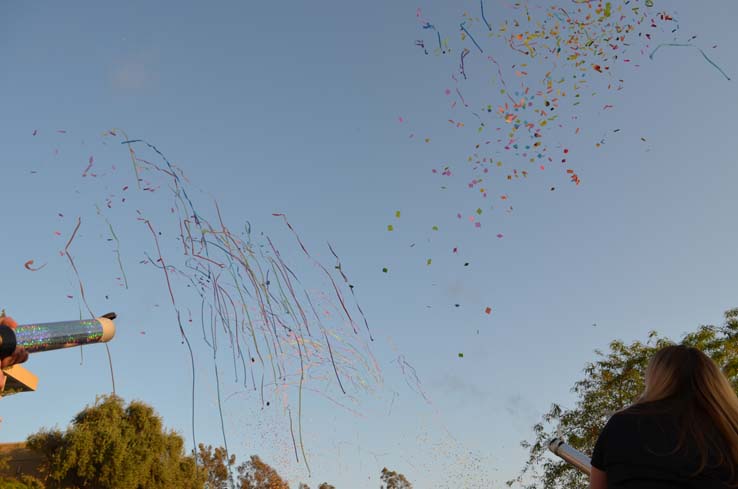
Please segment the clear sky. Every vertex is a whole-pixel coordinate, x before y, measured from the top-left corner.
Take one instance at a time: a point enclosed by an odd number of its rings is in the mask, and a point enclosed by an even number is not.
[[[567,142],[582,184],[576,187],[561,176],[495,184],[514,199],[514,213],[493,210],[480,230],[455,222],[458,208],[473,209],[477,201],[460,180],[445,194],[430,170],[452,160],[462,165],[469,145],[446,121],[454,117],[443,91],[449,86],[449,63],[423,54],[413,43],[422,36],[415,9],[455,37],[464,10],[477,12],[477,2],[382,2],[83,2],[3,2],[0,8],[0,94],[0,180],[3,186],[3,307],[21,323],[78,318],[74,274],[58,252],[74,226],[75,216],[83,216],[81,244],[73,251],[95,312],[118,311],[118,334],[111,344],[118,395],[151,403],[169,425],[192,442],[189,356],[181,344],[162,276],[154,269],[137,264],[153,246],[135,221],[117,227],[131,287],[123,293],[116,283],[117,265],[93,207],[108,190],[80,177],[92,153],[99,164],[116,164],[121,174],[130,166],[126,150],[100,136],[113,126],[156,144],[187,173],[209,213],[214,198],[234,227],[245,224],[290,242],[274,212],[285,212],[308,245],[319,250],[328,240],[337,248],[376,336],[373,348],[386,382],[375,394],[359,396],[358,416],[308,393],[303,407],[304,438],[313,476],[294,460],[287,418],[278,409],[262,410],[254,395],[242,393],[229,372],[222,377],[228,445],[242,459],[257,452],[293,481],[330,482],[341,488],[376,488],[382,466],[401,471],[420,488],[455,486],[448,480],[463,475],[465,487],[499,487],[522,467],[526,454],[517,446],[552,401],[572,405],[571,387],[594,352],[614,339],[645,340],[651,328],[674,338],[702,324],[722,322],[722,311],[738,305],[736,113],[735,81],[727,81],[694,50],[673,48],[624,72],[625,88],[579,116],[584,134]],[[38,392],[10,397],[0,402],[0,441],[18,441],[43,426],[65,426],[75,413],[111,388],[104,347],[85,347],[83,362],[77,349],[32,356],[26,366],[41,377]],[[668,1],[681,26],[730,76],[738,76],[738,4],[728,0],[705,3]],[[195,344],[198,371],[196,440],[222,444],[209,351],[201,342]],[[408,387],[395,359],[401,353],[416,369],[432,405]],[[490,1],[487,16],[500,23],[510,8]],[[29,258],[49,265],[35,274],[22,268]],[[502,50],[497,60],[506,68],[519,60]],[[152,222],[166,219],[166,203]],[[595,149],[595,142],[608,133],[605,145]],[[429,242],[433,224],[442,228]]]

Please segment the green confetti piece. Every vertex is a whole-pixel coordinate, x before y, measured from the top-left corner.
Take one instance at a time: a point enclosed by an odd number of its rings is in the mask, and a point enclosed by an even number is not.
[[[388,273],[388,269],[389,268],[385,267],[382,269],[383,273]]]
[[[476,211],[477,214],[480,215],[481,215],[483,211],[482,210],[481,208],[478,208]]]
[[[432,230],[437,231],[439,230],[438,226],[434,226],[433,225]]]
[[[430,258],[427,259],[427,264],[428,266],[431,265],[432,261],[432,259]]]
[[[461,358],[465,357],[464,356],[464,354],[462,353],[458,353],[458,357]]]
[[[387,226],[387,230],[391,232],[392,230],[393,232],[394,227],[393,229],[393,224],[392,226],[391,224]]]
[[[399,210],[395,212],[395,216],[396,218],[400,218],[401,214],[401,213]]]

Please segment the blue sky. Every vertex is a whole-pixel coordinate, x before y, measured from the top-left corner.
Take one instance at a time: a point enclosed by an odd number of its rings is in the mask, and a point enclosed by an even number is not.
[[[360,418],[316,396],[306,397],[303,416],[305,440],[313,477],[292,456],[284,412],[266,410],[224,373],[225,413],[229,447],[242,459],[257,452],[294,481],[330,482],[341,488],[377,487],[383,465],[405,473],[419,487],[445,487],[455,474],[478,470],[464,482],[470,487],[499,486],[522,466],[525,453],[517,446],[551,402],[573,402],[569,389],[594,351],[613,339],[642,340],[652,328],[674,338],[704,323],[720,323],[722,311],[737,305],[736,212],[735,89],[693,49],[666,49],[623,74],[625,90],[597,99],[616,106],[611,110],[588,109],[580,114],[584,135],[565,141],[583,183],[573,187],[563,175],[498,185],[514,198],[515,212],[493,211],[480,231],[456,222],[456,210],[478,205],[459,179],[447,182],[458,186],[445,193],[429,170],[451,160],[462,164],[474,135],[447,127],[452,114],[444,94],[452,61],[422,55],[412,43],[421,36],[415,9],[454,37],[463,10],[476,11],[477,3],[421,2],[344,3],[140,2],[11,3],[0,6],[0,91],[3,95],[0,177],[4,186],[4,308],[21,323],[77,318],[80,306],[66,297],[77,283],[67,263],[56,253],[65,244],[52,231],[72,232],[75,215],[83,217],[82,238],[74,252],[95,311],[117,310],[119,333],[111,345],[119,395],[153,404],[167,424],[191,441],[189,357],[181,343],[160,273],[137,263],[152,246],[139,224],[122,222],[117,229],[131,285],[124,293],[113,279],[118,270],[93,207],[110,190],[80,177],[89,157],[128,170],[127,151],[100,136],[114,126],[154,143],[187,173],[209,213],[213,198],[235,228],[248,220],[254,228],[292,243],[274,212],[285,212],[308,245],[330,264],[324,245],[329,240],[341,256],[377,339],[371,347],[383,370],[385,385],[359,398]],[[104,347],[85,347],[83,363],[77,349],[34,355],[26,366],[40,376],[39,392],[2,399],[0,440],[18,441],[42,426],[65,426],[75,413],[110,388]],[[731,75],[738,75],[735,2],[714,2],[709,9],[691,1],[668,2],[682,26]],[[222,444],[208,351],[201,342],[194,345],[199,368],[196,441]],[[394,361],[400,353],[416,368],[432,406],[409,388]],[[510,13],[506,6],[487,6],[494,23]],[[29,258],[49,265],[33,274],[22,267]],[[502,51],[498,59],[505,68],[520,60]],[[154,223],[166,220],[167,205],[150,214]],[[610,134],[601,149],[593,145],[605,132]]]

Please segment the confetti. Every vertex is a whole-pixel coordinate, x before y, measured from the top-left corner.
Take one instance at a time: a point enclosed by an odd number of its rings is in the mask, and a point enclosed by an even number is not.
[[[534,162],[543,171],[545,162],[553,162],[556,149],[563,152],[562,163],[570,181],[577,186],[583,182],[569,161],[570,147],[561,147],[557,131],[569,124],[576,135],[580,135],[581,121],[587,113],[587,107],[609,111],[616,106],[612,101],[603,99],[622,90],[625,82],[624,69],[639,68],[638,57],[645,58],[649,44],[657,40],[670,41],[674,38],[675,17],[664,11],[654,17],[626,1],[575,1],[573,6],[553,5],[532,9],[517,3],[494,28],[486,18],[484,0],[480,0],[477,15],[464,11],[459,27],[460,33],[455,50],[459,57],[457,67],[449,74],[455,85],[442,89],[445,96],[458,95],[449,108],[457,110],[452,118],[445,117],[455,128],[465,129],[465,117],[475,121],[474,128],[480,138],[464,159],[470,164],[463,171],[471,171],[475,176],[467,180],[467,187],[475,192],[478,198],[487,198],[491,188],[499,187],[499,182],[527,178],[529,170],[523,166]],[[467,100],[465,89],[474,76],[485,78],[491,75],[496,90],[482,91],[472,88],[476,101]],[[418,17],[423,36],[433,36],[432,41],[438,40],[439,49],[436,54],[453,50],[441,45],[438,24]],[[507,48],[518,58],[506,68],[489,54]],[[687,43],[662,42],[651,52],[650,59],[661,46],[673,45],[695,46]],[[447,167],[442,171],[432,170],[437,176],[452,177],[451,170]],[[527,77],[534,69],[541,69],[543,77]],[[716,64],[701,51],[705,59],[727,76]],[[455,107],[458,100],[463,106],[460,111]],[[494,171],[501,173],[502,179],[495,178]],[[478,217],[482,207],[475,205]],[[517,84],[507,83],[511,76]],[[459,219],[469,212],[457,213]],[[604,139],[594,146],[602,147]],[[499,198],[507,201],[507,194]],[[422,41],[424,46],[433,42]],[[490,148],[501,148],[494,152]]]
[[[33,267],[34,261],[35,260],[28,260],[28,261],[24,263],[24,268],[30,271],[38,271],[42,269],[46,266],[46,263],[37,267]]]

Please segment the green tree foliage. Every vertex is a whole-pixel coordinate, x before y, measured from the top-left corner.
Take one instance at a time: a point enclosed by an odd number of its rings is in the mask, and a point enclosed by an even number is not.
[[[28,475],[24,475],[18,480],[0,476],[0,489],[44,489],[43,483],[34,477]],[[0,472],[7,472],[9,465],[9,461],[7,455],[2,455],[0,458]]]
[[[529,489],[539,488],[550,489],[587,489],[589,480],[571,466],[548,452],[548,441],[555,436],[561,437],[573,447],[590,455],[601,430],[612,413],[632,403],[643,391],[645,369],[652,355],[663,347],[674,343],[668,339],[660,337],[655,331],[650,331],[646,344],[636,341],[627,345],[619,340],[609,343],[610,351],[606,353],[596,350],[597,360],[585,366],[583,379],[575,383],[572,389],[578,399],[574,408],[567,409],[555,403],[533,428],[535,437],[532,442],[524,441],[520,444],[529,451],[528,460],[516,479],[508,482],[508,486],[516,485]],[[712,358],[723,370],[738,393],[738,308],[726,312],[724,326],[704,325],[683,337],[681,344],[698,348]]]
[[[201,443],[198,446],[198,464],[206,471],[206,476],[205,489],[229,489],[232,487],[231,482],[231,469],[235,466],[236,460],[236,455],[228,455],[224,447],[219,447],[214,448],[210,445],[206,446]]]
[[[4,478],[0,478],[0,488],[5,489],[46,489],[42,482],[32,477],[28,476],[23,476],[20,480],[16,480]]]
[[[252,455],[249,461],[245,462],[238,466],[239,481],[240,489],[289,489],[288,483],[284,481],[274,469],[263,461],[256,455]]]
[[[121,398],[114,396],[103,396],[92,406],[86,408],[74,418],[70,427],[64,432],[57,430],[43,430],[29,437],[27,443],[28,447],[45,455],[48,477],[46,482],[49,489],[202,489],[206,479],[204,470],[197,467],[193,456],[185,456],[183,437],[172,431],[165,430],[161,419],[152,408],[141,402],[134,401],[126,406]]]
[[[406,478],[403,474],[383,468],[381,472],[380,479],[382,483],[379,489],[412,489],[412,485]]]

